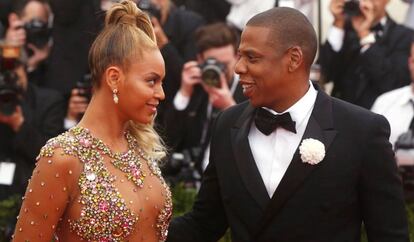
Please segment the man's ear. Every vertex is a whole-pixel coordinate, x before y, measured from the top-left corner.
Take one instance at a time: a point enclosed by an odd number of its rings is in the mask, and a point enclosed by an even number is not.
[[[122,69],[117,66],[109,66],[105,71],[104,76],[106,84],[109,86],[112,91],[115,89],[119,90],[119,87],[122,85],[125,78],[124,71],[123,73]]]
[[[297,46],[292,46],[294,47],[289,48],[288,52],[289,58],[288,71],[290,72],[294,72],[298,67],[302,65],[303,61],[303,53],[301,47]]]

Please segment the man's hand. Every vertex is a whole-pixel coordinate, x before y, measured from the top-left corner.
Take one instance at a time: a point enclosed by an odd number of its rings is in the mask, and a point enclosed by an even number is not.
[[[11,128],[13,129],[13,131],[17,133],[20,129],[22,125],[24,122],[24,118],[21,106],[17,106],[14,113],[12,115],[8,116],[4,115],[0,113],[0,123],[3,123],[7,125]]]
[[[5,39],[6,42],[15,45],[22,47],[25,44],[26,40],[26,32],[24,28],[24,22],[20,20],[16,14],[12,13],[9,18],[9,27],[6,32]]]
[[[184,64],[182,74],[180,91],[182,95],[187,97],[191,97],[193,90],[195,84],[201,83],[201,71],[198,65],[198,62],[194,61],[190,61]]]
[[[370,34],[370,29],[374,21],[374,6],[371,0],[361,0],[360,3],[360,9],[362,14],[357,16],[353,16],[351,19],[354,30],[355,30],[359,37],[360,40]]]
[[[151,17],[151,21],[153,25],[156,38],[157,42],[157,45],[159,49],[162,49],[169,41],[169,40],[164,31],[162,28],[162,27],[157,18],[153,17]]]
[[[28,59],[28,68],[29,70],[33,70],[36,69],[38,65],[48,57],[50,52],[50,48],[49,44],[42,48],[38,48],[34,45],[29,43],[28,42],[27,47],[33,51],[33,55]]]
[[[338,28],[339,28],[343,29],[345,25],[345,19],[344,8],[345,0],[331,0],[329,8],[334,18],[334,23],[332,24]]]
[[[236,104],[236,103],[233,98],[226,79],[224,73],[221,73],[220,78],[221,85],[220,88],[215,87],[206,85],[207,84],[202,84],[205,90],[208,94],[210,103],[212,103],[213,107],[223,110],[227,108]]]
[[[86,97],[80,96],[80,90],[76,88],[72,90],[70,99],[69,100],[68,109],[66,117],[66,119],[74,121],[79,121],[79,117],[86,111],[88,104],[88,100]]]

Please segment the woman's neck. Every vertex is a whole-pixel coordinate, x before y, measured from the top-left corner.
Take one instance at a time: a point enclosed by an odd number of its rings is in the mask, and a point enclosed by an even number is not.
[[[114,151],[121,151],[125,150],[126,144],[124,133],[125,133],[127,120],[122,120],[117,112],[117,108],[112,100],[107,98],[101,93],[96,93],[91,100],[85,113],[78,125],[89,130],[94,137],[100,139]]]

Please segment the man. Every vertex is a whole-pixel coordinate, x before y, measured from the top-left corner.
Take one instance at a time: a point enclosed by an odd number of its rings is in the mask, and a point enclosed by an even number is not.
[[[327,81],[333,81],[334,85],[332,95],[344,100],[369,109],[380,94],[406,85],[410,83],[407,61],[411,40],[412,31],[405,27],[394,22],[387,14],[385,9],[389,0],[363,0],[359,1],[331,0],[330,9],[334,17],[333,25],[328,33],[327,40],[320,51],[320,61],[322,72]],[[352,2],[356,4],[354,9],[349,7]]]
[[[65,112],[65,105],[63,97],[58,93],[52,90],[40,88],[29,81],[23,63],[17,61],[15,69],[11,72],[16,75],[8,75],[6,70],[2,69],[7,65],[0,63],[0,201],[16,196],[22,197],[27,186],[27,182],[32,173],[35,163],[35,159],[39,152],[41,147],[45,144],[48,139],[57,135],[63,131],[63,120]],[[8,225],[0,230],[4,229],[12,234],[15,221],[9,221]],[[14,207],[14,209],[19,212],[19,208]],[[19,97],[18,100],[11,97]]]
[[[389,126],[384,117],[328,96],[309,81],[310,68],[317,50],[316,34],[306,17],[298,11],[290,8],[275,8],[254,16],[249,20],[242,34],[239,50],[239,59],[235,67],[245,94],[251,100],[224,111],[217,117],[212,135],[210,163],[206,170],[198,196],[191,212],[172,221],[168,241],[217,241],[230,226],[233,241],[242,242],[305,242],[313,241],[322,242],[359,241],[362,221],[365,226],[370,241],[409,241],[408,232],[401,185],[391,147],[388,141]]]
[[[8,16],[9,25],[6,32],[5,41],[22,47],[26,52],[29,57],[27,61],[27,70],[30,81],[39,85],[44,85],[47,71],[46,64],[49,54],[51,46],[51,29],[49,26],[49,19],[51,14],[49,4],[43,0],[17,0],[13,2],[12,11]]]
[[[65,0],[49,0],[51,9],[54,14],[53,25],[53,46],[50,53],[47,76],[44,86],[58,91],[64,94],[65,98],[69,98],[72,90],[76,85],[76,83],[84,78],[84,75],[89,73],[88,60],[88,52],[96,36],[99,32],[104,22],[103,19],[105,15],[103,13],[101,3],[104,0],[73,0],[69,1]]]
[[[200,172],[205,168],[208,162],[208,155],[209,139],[210,132],[209,131],[210,121],[216,116],[218,112],[246,99],[243,95],[241,87],[238,83],[238,77],[234,73],[234,67],[237,60],[237,54],[236,54],[239,38],[235,30],[223,23],[217,23],[201,27],[195,34],[195,41],[198,53],[197,57],[198,61],[190,61],[184,64],[182,72],[181,86],[174,99],[173,103],[166,112],[165,119],[165,130],[168,143],[172,145],[175,152],[189,151],[195,161]],[[220,86],[217,87],[206,84],[202,77],[202,64],[206,67],[205,63],[212,60],[216,61],[220,69]]]
[[[411,76],[411,84],[394,90],[383,94],[377,98],[371,110],[374,112],[385,116],[390,124],[391,128],[390,141],[393,146],[400,135],[408,130],[411,122],[414,116],[414,106],[412,101],[414,100],[414,42],[412,42],[411,47],[410,57],[408,59],[408,63]]]
[[[194,35],[195,30],[204,24],[204,19],[196,13],[183,8],[177,8],[171,0],[138,0],[137,2],[139,7],[145,10],[142,3],[150,2],[149,6],[147,11],[152,15],[151,20],[153,24],[158,46],[165,61],[166,75],[163,86],[166,98],[160,105],[157,110],[157,124],[162,124],[165,110],[172,101],[177,91],[180,87],[181,71],[185,62],[195,59],[197,54],[195,46]]]

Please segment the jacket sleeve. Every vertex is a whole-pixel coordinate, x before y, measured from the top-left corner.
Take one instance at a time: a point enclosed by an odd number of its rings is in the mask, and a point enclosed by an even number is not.
[[[169,230],[168,242],[214,242],[219,240],[224,234],[228,228],[228,224],[222,201],[215,163],[217,162],[212,148],[209,164],[203,176],[202,184],[193,207],[192,211],[180,217],[173,219],[170,225]],[[213,129],[215,132],[216,121],[213,123]],[[212,142],[213,143],[215,139],[213,133]],[[217,120],[221,117],[219,115],[216,120]]]
[[[366,138],[365,156],[363,157],[360,176],[359,186],[359,190],[361,202],[361,210],[369,241],[384,242],[392,241],[395,242],[409,242],[407,219],[404,204],[402,187],[391,145],[388,140],[390,132],[390,127],[385,118],[376,114],[371,122],[372,125]]]
[[[380,42],[374,44],[363,53],[361,55],[361,63],[362,73],[366,74],[366,79],[370,82],[370,86],[376,89],[377,93],[383,93],[408,84],[410,83],[410,77],[408,65],[408,60],[410,52],[411,40],[412,33],[407,31],[400,33],[400,37],[394,36],[399,39],[391,51],[389,50],[390,46],[386,46]]]

